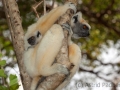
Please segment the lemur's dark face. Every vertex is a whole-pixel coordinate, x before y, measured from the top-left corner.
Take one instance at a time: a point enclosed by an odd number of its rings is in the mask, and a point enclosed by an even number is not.
[[[35,35],[28,38],[27,41],[31,46],[35,45],[39,42],[37,42],[40,37],[40,35],[41,35],[39,31],[35,34]]]
[[[84,24],[77,22],[73,28],[73,34],[79,35],[77,36],[80,37],[86,37],[90,35],[89,29],[90,30],[88,26]]]
[[[73,37],[78,38],[82,37],[86,37],[90,35],[90,31],[89,33],[90,29],[90,27],[88,23],[83,19],[79,20],[78,15],[74,15],[76,16],[73,16],[74,22],[73,21],[74,25],[72,26],[73,36]]]

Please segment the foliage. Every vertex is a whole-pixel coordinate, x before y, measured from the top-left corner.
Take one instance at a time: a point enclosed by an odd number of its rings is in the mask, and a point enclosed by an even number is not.
[[[119,43],[120,39],[120,0],[78,0],[83,2],[82,3],[78,5],[78,11],[80,11],[83,13],[83,17],[88,21],[91,26],[91,32],[90,37],[86,38],[82,38],[78,40],[73,40],[77,43],[81,42],[82,55],[84,63],[82,63],[82,65],[93,69],[89,70],[85,70],[81,69],[81,72],[88,72],[94,74],[98,77],[99,77],[99,73],[100,75],[102,71],[100,72],[94,72],[95,69],[101,66],[111,66],[113,67],[112,70],[114,70],[116,74],[120,75],[120,69],[116,70],[113,68],[120,68],[120,64],[119,62],[112,64],[114,63],[106,63],[102,62],[105,61],[99,58],[99,57],[103,51],[106,52],[105,48],[104,50],[104,46],[107,48],[111,47],[111,46],[110,42],[112,41],[114,48],[116,48],[119,52],[120,48],[120,45],[116,45]],[[20,11],[22,22],[23,27],[25,31],[29,25],[36,21],[36,17],[34,13],[31,8],[31,7],[35,1],[35,0],[19,0],[17,1]],[[13,50],[13,48],[11,42],[8,37],[4,37],[3,32],[8,29],[7,21],[6,21],[4,12],[2,6],[0,6],[0,47],[2,51],[4,54],[5,55],[9,57],[14,57],[14,54],[11,54],[11,50]],[[44,12],[43,11],[42,5],[37,9],[40,15]],[[112,81],[116,81],[116,79],[106,80],[106,78],[101,78],[112,83],[117,86],[117,84]],[[2,69],[0,71],[3,74],[0,73],[0,76],[5,76],[6,75]],[[120,53],[117,54],[116,58],[120,56]],[[106,74],[103,75],[107,76],[108,74],[111,75],[110,72]],[[64,0],[56,0],[60,2]],[[97,65],[95,64],[96,62],[100,64]],[[0,63],[4,63],[4,60],[3,62]],[[36,1],[40,1],[38,0],[36,0]],[[106,56],[105,56],[106,58],[108,57]],[[8,36],[10,36],[9,34]],[[107,67],[103,67],[105,68]],[[115,90],[114,88],[113,90]],[[114,59],[113,60],[114,62]]]
[[[6,65],[6,61],[5,60],[1,60],[0,63],[0,69],[1,67],[0,72],[0,78],[2,79],[2,83],[0,85],[0,90],[17,90],[19,86],[17,78],[17,76],[15,75],[10,74],[10,76],[6,76],[8,75],[6,74],[4,68],[2,68]],[[9,82],[6,81],[7,78],[9,78]],[[2,54],[0,57],[1,59]]]

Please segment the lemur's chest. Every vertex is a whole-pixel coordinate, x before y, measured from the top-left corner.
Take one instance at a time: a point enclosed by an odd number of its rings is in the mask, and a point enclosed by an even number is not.
[[[26,52],[24,52],[24,64],[26,68],[27,73],[32,77],[37,75],[37,73],[36,69],[37,71],[36,66],[36,61],[35,63],[36,59],[36,52],[31,49],[32,50],[30,50]]]

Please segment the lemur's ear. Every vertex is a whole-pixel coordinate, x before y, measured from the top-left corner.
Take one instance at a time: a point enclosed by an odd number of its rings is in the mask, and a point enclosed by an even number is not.
[[[37,37],[40,37],[41,34],[38,30],[37,35]]]
[[[74,16],[73,17],[74,21],[72,22],[77,23],[78,21],[78,15]]]
[[[71,26],[74,26],[75,23],[80,22],[80,21],[82,18],[82,13],[81,12],[77,12],[76,15],[75,13],[71,19]]]

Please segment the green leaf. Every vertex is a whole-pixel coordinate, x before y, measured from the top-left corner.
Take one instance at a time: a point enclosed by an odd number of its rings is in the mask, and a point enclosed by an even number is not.
[[[17,77],[16,75],[12,75],[12,73],[9,77],[10,81],[10,86],[16,84],[18,82]]]
[[[0,68],[0,77],[7,77],[7,76],[2,68],[1,70]]]
[[[16,75],[12,75],[12,73],[9,77],[10,83],[9,82],[10,90],[17,90],[19,88],[18,79],[17,81],[17,76]]]
[[[10,85],[10,90],[17,90],[19,88],[19,84],[17,83],[15,84],[11,86]]]
[[[0,66],[5,66],[6,65],[6,61],[5,60],[1,60],[3,61],[0,61]]]
[[[9,90],[7,87],[0,85],[0,90]]]

